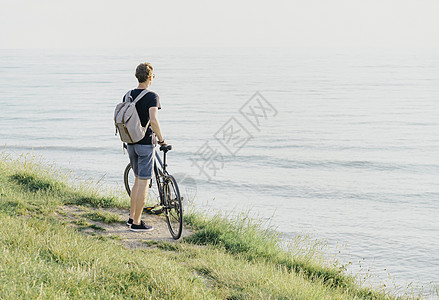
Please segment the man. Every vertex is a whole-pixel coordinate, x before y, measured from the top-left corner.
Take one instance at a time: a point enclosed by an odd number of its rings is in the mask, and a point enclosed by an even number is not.
[[[130,226],[130,230],[138,232],[153,230],[153,227],[145,224],[141,219],[141,215],[145,204],[145,201],[153,171],[155,154],[156,136],[160,145],[166,145],[160,127],[157,115],[160,108],[159,96],[154,91],[150,91],[145,95],[136,104],[136,108],[139,115],[142,126],[145,126],[150,119],[150,125],[147,130],[145,137],[136,143],[127,145],[127,149],[131,165],[135,175],[135,182],[131,192],[131,203],[130,216],[127,225]],[[151,84],[152,79],[154,79],[153,68],[150,63],[142,63],[137,66],[135,74],[138,81],[138,87],[130,92],[134,100],[143,90],[148,89]]]

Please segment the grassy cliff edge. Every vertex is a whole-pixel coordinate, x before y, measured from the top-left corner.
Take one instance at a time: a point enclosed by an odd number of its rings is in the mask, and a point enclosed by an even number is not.
[[[232,220],[220,216],[208,217],[195,212],[188,213],[185,218],[186,224],[194,230],[194,234],[177,243],[164,242],[148,243],[141,249],[126,249],[118,240],[98,235],[87,235],[56,217],[56,213],[65,205],[106,208],[127,206],[128,200],[116,195],[106,196],[91,187],[74,186],[54,168],[38,162],[28,155],[16,160],[0,155],[0,298],[86,298],[101,299],[118,298],[175,299],[393,299],[398,298],[383,291],[362,287],[340,267],[325,265],[311,255],[290,252],[280,248],[277,234],[248,219]],[[107,217],[89,213],[92,218]]]

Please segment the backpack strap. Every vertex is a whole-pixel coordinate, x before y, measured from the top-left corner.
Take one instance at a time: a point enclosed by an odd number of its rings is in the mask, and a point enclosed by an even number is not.
[[[135,103],[136,103],[144,96],[151,91],[146,89],[142,91],[133,101]]]
[[[140,100],[141,100],[143,96],[150,92],[150,90],[144,89],[133,101],[129,101],[135,104]],[[125,102],[130,98],[132,99],[131,95],[131,91],[129,91],[125,96],[124,102],[125,100]],[[146,123],[145,128],[147,128],[150,124],[150,120],[148,120],[147,125]],[[125,112],[122,118],[122,122],[124,122],[126,111]]]
[[[131,97],[131,90],[127,92],[124,97],[124,102],[132,102],[128,99]]]
[[[150,92],[150,90],[144,89],[133,101],[131,95],[132,90],[129,91],[125,94],[123,102],[136,102],[140,100],[143,96]],[[130,99],[131,97],[131,101]]]
[[[145,96],[148,92],[149,94],[150,90],[146,89],[144,90],[135,98],[133,102],[136,103],[140,100],[141,100],[143,96]],[[147,125],[146,123],[145,128],[149,128],[148,127],[150,124],[150,120],[148,120]]]

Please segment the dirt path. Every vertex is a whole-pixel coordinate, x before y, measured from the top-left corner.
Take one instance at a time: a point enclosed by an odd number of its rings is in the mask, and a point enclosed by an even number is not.
[[[128,217],[128,210],[116,208],[101,209],[72,205],[67,205],[58,209],[56,213],[56,217],[65,222],[67,225],[77,227],[83,233],[89,235],[100,235],[115,239],[120,240],[124,246],[131,249],[148,247],[154,244],[154,241],[179,242],[172,238],[167,225],[165,217],[161,215],[142,214],[142,219],[147,224],[153,226],[154,230],[149,232],[131,232],[126,224]],[[182,237],[191,235],[193,232],[187,228],[183,228]],[[100,220],[99,216],[106,216],[107,220]]]

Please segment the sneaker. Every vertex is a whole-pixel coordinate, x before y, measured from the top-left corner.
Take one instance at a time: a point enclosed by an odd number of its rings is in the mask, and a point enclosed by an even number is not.
[[[131,226],[133,223],[133,219],[131,218],[130,217],[126,223],[127,226]]]
[[[153,227],[145,224],[142,220],[140,225],[132,224],[130,228],[131,231],[141,232],[152,231],[153,229]]]

